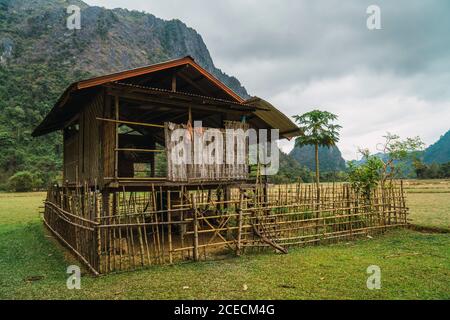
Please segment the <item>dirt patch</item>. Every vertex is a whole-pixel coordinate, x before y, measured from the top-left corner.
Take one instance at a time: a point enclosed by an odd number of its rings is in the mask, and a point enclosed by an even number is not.
[[[39,281],[44,279],[44,276],[38,275],[32,275],[34,276],[29,276],[23,279],[23,281],[31,283],[34,282]]]
[[[409,227],[412,230],[423,233],[427,233],[444,234],[448,234],[450,233],[450,229],[435,227],[429,227],[421,226],[413,224],[410,224]]]

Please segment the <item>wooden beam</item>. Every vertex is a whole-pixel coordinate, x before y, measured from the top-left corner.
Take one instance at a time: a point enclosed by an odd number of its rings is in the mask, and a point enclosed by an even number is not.
[[[176,92],[177,90],[177,74],[175,71],[172,75],[172,77],[171,88],[172,92]]]
[[[119,92],[133,92],[144,93],[148,95],[151,95],[167,97],[174,99],[213,105],[222,105],[229,106],[230,108],[235,106],[239,107],[243,107],[248,109],[261,110],[266,110],[268,109],[258,106],[254,106],[213,97],[209,96],[204,96],[193,94],[181,92],[173,92],[169,90],[162,89],[149,87],[136,86],[131,84],[121,83],[110,83],[103,85],[106,87],[111,89],[115,89]]]
[[[117,119],[118,117],[116,114],[116,119],[118,120],[113,119],[101,118],[97,117],[96,119],[100,121],[110,122],[118,124],[127,124],[140,126],[151,127],[164,128],[164,125],[152,124],[146,123],[136,122],[121,120]]]
[[[212,94],[213,93],[209,92],[203,88],[201,87],[196,83],[188,77],[180,73],[179,76],[181,78],[189,84],[195,88],[204,95],[207,96],[211,96]]]
[[[150,153],[165,152],[165,149],[144,149],[126,148],[117,148],[116,151],[122,151],[135,152]]]
[[[221,103],[215,104],[208,102],[204,100],[200,102],[195,102],[184,99],[182,100],[177,97],[173,96],[159,97],[152,94],[148,92],[147,93],[127,92],[126,91],[111,89],[111,87],[108,91],[109,94],[114,95],[118,95],[122,98],[137,101],[141,101],[155,103],[168,106],[172,108],[180,108],[186,110],[190,106],[196,109],[203,110],[219,112],[242,111],[247,112],[251,112],[256,110],[254,107],[241,105],[234,105],[232,104],[228,105]]]

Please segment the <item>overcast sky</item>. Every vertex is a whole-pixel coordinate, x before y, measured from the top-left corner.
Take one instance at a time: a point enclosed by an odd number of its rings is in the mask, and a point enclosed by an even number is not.
[[[450,128],[450,0],[345,0],[181,0],[86,0],[88,4],[114,8],[119,7],[144,11],[164,19],[180,19],[201,34],[217,67],[239,79],[251,94],[265,98],[289,116],[306,112],[316,108],[330,111],[339,115],[339,122],[343,126],[339,147],[347,160],[357,158],[357,147],[367,147],[374,151],[383,134],[387,131],[399,134],[403,137],[419,135],[427,144],[433,143]],[[381,30],[369,30],[366,25],[368,5],[377,4],[381,10]],[[293,144],[285,143],[282,148],[288,152]]]

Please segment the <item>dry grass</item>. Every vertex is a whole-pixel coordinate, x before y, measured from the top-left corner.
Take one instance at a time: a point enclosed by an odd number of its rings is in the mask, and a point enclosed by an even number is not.
[[[405,183],[405,189],[407,193],[407,204],[410,209],[410,215],[411,223],[421,226],[428,227],[433,227],[450,229],[450,180],[410,180]]]

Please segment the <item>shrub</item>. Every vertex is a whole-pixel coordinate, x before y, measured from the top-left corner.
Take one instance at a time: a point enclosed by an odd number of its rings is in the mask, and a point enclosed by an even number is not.
[[[11,177],[9,178],[8,183],[9,189],[10,191],[21,192],[25,192],[32,191],[33,187],[34,180],[33,176],[30,172],[26,171],[20,171],[22,172],[18,172]]]
[[[349,164],[348,176],[350,184],[354,188],[356,192],[364,195],[366,199],[370,199],[371,191],[376,188],[379,183],[381,179],[383,166],[383,162],[378,157],[374,156],[369,156],[368,153],[365,157],[365,163],[361,165],[357,166],[355,163],[351,162]]]

